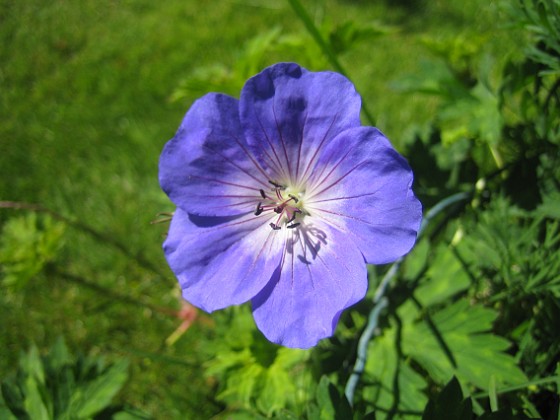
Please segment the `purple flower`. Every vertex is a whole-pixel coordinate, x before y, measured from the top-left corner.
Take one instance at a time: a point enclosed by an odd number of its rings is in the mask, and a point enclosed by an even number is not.
[[[351,82],[341,75],[333,72],[310,72],[293,63],[282,63],[271,66],[247,81],[238,100],[222,94],[208,93],[191,106],[174,138],[167,143],[160,158],[159,177],[162,188],[177,206],[164,247],[165,255],[182,288],[185,299],[208,312],[251,300],[256,325],[270,341],[290,347],[309,348],[321,339],[332,335],[341,312],[364,297],[367,289],[366,263],[381,264],[392,262],[408,252],[414,244],[421,219],[421,205],[411,190],[413,176],[409,166],[380,131],[360,124],[360,98]]]

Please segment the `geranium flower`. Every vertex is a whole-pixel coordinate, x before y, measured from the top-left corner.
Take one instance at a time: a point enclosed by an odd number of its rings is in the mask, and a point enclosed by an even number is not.
[[[162,188],[177,207],[164,246],[165,255],[182,288],[185,299],[207,312],[251,301],[256,325],[270,341],[290,347],[309,348],[321,339],[332,335],[342,311],[363,298],[367,289],[366,263],[381,264],[392,262],[408,252],[414,244],[421,219],[421,206],[411,190],[413,178],[410,167],[378,129],[360,125],[360,98],[351,82],[341,75],[333,72],[310,72],[294,63],[281,63],[269,67],[246,82],[239,99],[216,93],[206,94],[192,105],[175,136],[167,143],[160,158],[159,177]]]

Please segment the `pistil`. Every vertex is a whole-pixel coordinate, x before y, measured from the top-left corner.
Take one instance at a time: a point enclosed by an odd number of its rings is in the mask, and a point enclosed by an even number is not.
[[[292,229],[300,225],[300,223],[293,223],[297,215],[302,213],[302,211],[297,204],[301,201],[294,194],[287,194],[288,199],[283,195],[282,191],[286,191],[286,187],[273,181],[268,182],[274,186],[273,194],[268,194],[262,189],[259,190],[260,195],[264,201],[259,201],[254,212],[255,216],[262,214],[263,212],[272,210],[274,213],[278,214],[276,221],[269,224],[273,230],[280,230],[281,228],[282,218],[286,219],[285,223],[287,228]]]

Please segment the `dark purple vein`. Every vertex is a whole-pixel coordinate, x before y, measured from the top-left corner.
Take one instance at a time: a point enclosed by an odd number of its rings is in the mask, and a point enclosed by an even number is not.
[[[318,200],[312,201],[307,200],[306,203],[310,205],[318,203],[333,201],[344,200],[348,200],[352,199],[361,198],[377,194],[381,189],[380,187],[379,189],[373,192],[365,193],[357,195],[332,198]]]
[[[266,156],[267,156],[275,170],[279,173],[278,174],[284,178],[287,178],[283,165],[277,153],[273,144],[268,136],[266,131],[262,123],[258,117],[256,117],[260,127],[273,154],[276,159],[276,163],[274,160],[269,154],[265,148],[262,148],[262,150]]]
[[[301,127],[300,139],[299,143],[297,159],[295,178],[295,181],[299,180],[299,175],[300,165],[302,150],[304,139],[304,134],[306,123],[307,125],[308,113],[306,109],[306,112],[304,122]]]
[[[302,181],[307,175],[313,163],[317,157],[325,142],[330,131],[334,124],[334,123],[338,117],[338,112],[334,117],[329,127],[325,133],[320,143],[319,142],[319,147],[317,147],[310,161],[309,161],[305,170],[301,177]],[[305,186],[307,183],[309,178],[308,176],[303,183]]]
[[[288,156],[286,143],[285,143],[280,126],[279,126],[275,110],[275,103],[274,98],[276,98],[276,96],[275,96],[272,101],[272,112],[274,117],[276,128],[278,132],[281,143],[286,161],[288,172],[288,178],[290,182],[294,182],[291,178],[292,172],[290,162],[290,160]]]
[[[326,166],[324,166],[321,172],[317,177],[318,178],[322,177],[322,179],[318,182],[314,182],[313,185],[321,185],[327,181],[332,174],[340,165],[346,158],[350,152],[349,149],[344,156],[331,168],[327,175],[323,176],[324,172],[325,172]],[[362,164],[362,161],[358,165],[353,168],[347,173],[336,181],[330,185],[317,192],[314,190],[308,194],[312,197],[321,194],[331,188],[339,182],[354,170]]]
[[[216,154],[243,173],[244,173],[255,181],[264,185],[267,185],[267,182],[264,181],[259,179],[249,172],[240,166],[234,161],[228,157],[215,150],[207,145],[204,145],[205,148]],[[265,173],[265,177],[266,179],[266,175]]]

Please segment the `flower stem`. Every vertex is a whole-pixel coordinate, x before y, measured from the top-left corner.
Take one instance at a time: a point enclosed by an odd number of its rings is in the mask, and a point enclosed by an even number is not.
[[[332,67],[338,72],[347,77],[349,76],[341,64],[336,54],[329,43],[325,40],[304,7],[299,0],[288,0],[288,1],[295,13],[303,23],[309,33],[320,48]],[[375,121],[362,97],[362,111],[367,120],[370,125],[375,125]]]
[[[396,275],[400,266],[404,260],[404,256],[395,261],[392,265],[379,284],[373,298],[373,306],[369,315],[367,324],[358,342],[357,356],[354,368],[346,384],[345,394],[348,401],[352,406],[355,391],[360,378],[364,370],[367,359],[367,352],[369,343],[375,334],[378,324],[379,318],[381,311],[387,307],[389,302],[385,295],[387,288],[391,281]],[[456,203],[469,199],[473,193],[467,192],[460,192],[452,195],[440,201],[426,213],[418,233],[418,239],[425,230],[428,225],[437,215],[448,207]]]

